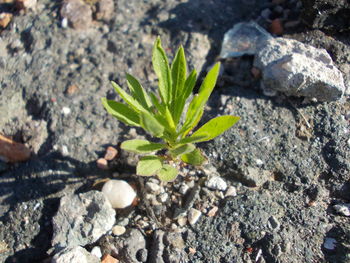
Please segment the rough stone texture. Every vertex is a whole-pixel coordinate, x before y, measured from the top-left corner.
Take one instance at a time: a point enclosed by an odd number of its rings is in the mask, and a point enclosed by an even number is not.
[[[147,251],[146,246],[146,242],[145,238],[141,232],[137,229],[128,229],[126,233],[119,237],[113,237],[115,238],[110,237],[104,238],[100,241],[100,245],[102,249],[103,254],[118,255],[118,259],[122,262],[129,263],[135,263],[141,261],[139,255],[144,253],[144,250]]]
[[[213,176],[208,179],[205,184],[209,189],[216,190],[225,191],[227,188],[227,184],[223,178],[217,176]]]
[[[350,15],[350,5],[349,1],[345,0],[339,0],[335,1],[331,0],[302,0],[303,5],[302,20],[308,24],[312,28],[325,30],[334,32],[345,31],[350,30],[350,23],[349,19]]]
[[[65,249],[58,253],[52,258],[51,263],[71,263],[75,262],[84,263],[98,263],[100,262],[99,258],[91,254],[85,249],[79,246],[74,247]]]
[[[54,216],[53,221],[53,235],[52,244],[56,251],[58,251],[66,247],[83,246],[95,242],[104,234],[108,231],[111,230],[115,221],[115,212],[106,198],[103,193],[96,191],[92,191],[77,195],[69,195],[62,197],[57,215]]]
[[[262,71],[262,80],[265,88],[282,92],[290,96],[303,96],[311,98],[315,98],[321,101],[332,101],[341,98],[345,90],[344,81],[342,74],[335,66],[326,50],[318,49],[304,44],[295,40],[280,38],[269,39],[260,43],[261,48],[255,57],[254,66],[258,68]]]
[[[85,3],[81,0],[65,0],[63,3],[60,13],[63,18],[66,18],[73,28],[78,29],[86,29],[90,27],[92,22],[92,11],[89,5]]]

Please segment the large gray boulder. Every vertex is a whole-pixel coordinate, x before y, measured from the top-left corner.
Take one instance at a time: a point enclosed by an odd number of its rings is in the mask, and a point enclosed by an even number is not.
[[[98,240],[103,235],[110,230],[111,230],[115,222],[115,211],[107,199],[102,192],[94,191],[89,192],[76,195],[75,194],[67,195],[61,198],[59,210],[53,219],[53,234],[52,245],[57,252],[67,247],[84,246],[92,243]]]
[[[259,52],[255,55],[254,66],[262,70],[262,80],[263,88],[281,92],[289,96],[300,96],[314,98],[320,101],[333,101],[341,98],[345,90],[344,80],[341,72],[335,66],[329,54],[323,49],[318,49],[295,40],[282,38],[271,38],[261,42]]]

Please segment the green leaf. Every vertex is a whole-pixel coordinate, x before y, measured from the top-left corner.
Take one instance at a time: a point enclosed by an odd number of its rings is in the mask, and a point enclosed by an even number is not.
[[[189,108],[186,115],[186,119],[183,127],[180,131],[187,131],[185,134],[193,128],[194,128],[200,119],[199,117],[204,108],[204,106],[206,103],[215,86],[216,82],[219,72],[220,67],[220,63],[218,61],[212,68],[208,73],[205,78],[199,90],[199,93],[194,97],[189,106]]]
[[[145,112],[141,112],[140,115],[140,121],[142,128],[143,128],[152,135],[156,137],[161,137],[163,134],[164,130],[164,126],[160,124],[156,118],[150,114]]]
[[[175,168],[167,164],[165,164],[158,172],[157,174],[160,180],[164,182],[167,182],[175,180],[178,174],[178,170]]]
[[[192,152],[194,149],[195,151],[195,146],[192,144],[183,144],[185,145],[181,145],[173,149],[169,150],[169,151],[171,155],[171,156],[176,157],[180,155],[181,155]]]
[[[137,165],[136,170],[136,174],[138,175],[145,176],[149,176],[156,175],[158,171],[162,168],[162,161],[160,157],[156,156],[145,156],[141,158]]]
[[[119,120],[123,122],[128,125],[135,126],[140,126],[140,119],[138,114],[132,109],[126,105],[112,100],[107,100],[106,98],[102,98],[102,103],[105,108],[109,114],[110,114]]]
[[[126,92],[116,83],[112,81],[112,85],[116,91],[127,104],[136,111],[147,111],[148,109],[143,107],[141,104]]]
[[[207,135],[202,134],[204,135],[196,136],[187,137],[180,139],[182,140],[178,141],[178,144],[182,144],[193,143],[199,142],[206,138],[209,135],[205,134]]]
[[[204,108],[202,108],[202,109],[198,114],[197,119],[194,120],[192,124],[187,127],[187,130],[183,131],[182,136],[183,137],[184,137],[194,128],[195,128],[201,119],[204,112]]]
[[[180,46],[176,54],[172,64],[171,67],[172,85],[173,83],[172,92],[172,100],[171,111],[174,115],[174,111],[175,105],[177,105],[179,101],[178,98],[182,98],[183,94],[184,84],[185,84],[187,67],[186,62],[184,50],[182,46]]]
[[[153,67],[155,72],[158,77],[159,81],[159,90],[161,98],[164,103],[168,105],[172,98],[172,89],[171,74],[169,65],[167,57],[161,45],[161,41],[159,36],[154,43],[154,44],[152,60]]]
[[[218,136],[234,125],[240,118],[235,116],[226,115],[224,116],[220,116],[210,120],[191,135],[191,137],[206,136],[206,137],[196,142],[208,141]]]
[[[202,154],[199,149],[195,149],[195,150],[189,153],[185,154],[184,153],[181,157],[181,160],[186,163],[196,166],[202,165],[206,160],[206,159]]]
[[[132,139],[134,140],[130,140],[124,141],[121,145],[121,149],[126,150],[131,152],[140,153],[140,154],[154,152],[165,148],[167,147],[163,144],[159,143],[154,143],[146,140],[136,139]]]
[[[127,74],[126,73],[127,83],[129,88],[135,98],[145,109],[149,109],[152,105],[151,101],[149,97],[144,89],[137,79],[132,76],[133,75]]]

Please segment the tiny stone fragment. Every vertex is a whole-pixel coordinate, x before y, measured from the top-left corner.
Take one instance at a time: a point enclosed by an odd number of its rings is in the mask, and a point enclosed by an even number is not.
[[[110,161],[114,159],[114,157],[115,159],[118,153],[117,149],[113,148],[115,147],[110,146],[108,148],[107,146],[106,152],[104,158],[105,159],[108,161]]]
[[[101,263],[118,263],[119,261],[119,260],[115,258],[108,254],[107,254],[103,256],[102,259]]]
[[[75,29],[87,29],[92,23],[92,11],[89,5],[85,3],[81,0],[65,0],[62,7],[60,12],[62,17],[67,19],[70,25]]]
[[[345,216],[349,217],[350,215],[350,204],[336,204],[338,205],[334,205],[333,207],[337,213],[338,213]]]
[[[147,182],[145,186],[146,190],[154,194],[159,194],[161,192],[161,188],[158,184],[150,182]]]
[[[191,208],[188,213],[188,222],[192,225],[193,225],[198,221],[202,214],[199,210],[192,208]]]
[[[208,188],[212,190],[216,190],[225,191],[227,188],[227,184],[221,177],[217,176],[213,176],[207,180],[205,184]]]
[[[4,136],[0,135],[0,159],[5,162],[20,162],[25,161],[29,159],[31,155],[31,152],[24,144],[18,143]]]
[[[119,236],[122,235],[126,232],[126,228],[124,226],[116,225],[112,228],[112,232],[115,236]]]
[[[234,196],[232,197],[237,196],[237,191],[235,187],[233,186],[229,186],[227,189],[226,194],[225,192],[225,197]]]
[[[107,160],[103,158],[99,158],[97,161],[97,167],[103,170],[108,170],[108,164]]]
[[[325,248],[329,250],[333,250],[337,247],[336,246],[337,241],[333,238],[326,237],[324,241],[324,245],[323,243],[324,248]]]
[[[102,256],[101,248],[99,246],[95,246],[95,248],[94,246],[90,253],[95,256],[99,258],[103,257]]]
[[[0,13],[0,28],[6,28],[8,24],[9,24],[11,20],[13,15],[10,13]]]
[[[216,215],[218,210],[218,208],[219,207],[215,206],[209,210],[207,214],[209,217],[212,217]]]

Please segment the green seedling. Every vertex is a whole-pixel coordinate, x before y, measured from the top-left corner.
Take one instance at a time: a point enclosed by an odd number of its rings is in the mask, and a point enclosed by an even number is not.
[[[196,84],[197,74],[195,70],[187,74],[187,66],[184,49],[180,46],[170,66],[168,60],[159,37],[155,41],[153,49],[152,64],[159,81],[158,94],[151,92],[146,92],[138,80],[131,75],[126,74],[127,84],[131,94],[125,92],[118,84],[112,82],[113,87],[125,103],[109,100],[102,98],[102,102],[108,113],[127,125],[141,127],[152,136],[158,138],[158,142],[136,139],[124,141],[121,145],[122,149],[144,155],[138,163],[136,169],[138,175],[145,176],[157,175],[163,181],[173,181],[178,174],[177,166],[182,162],[192,165],[198,166],[204,163],[206,159],[201,152],[194,144],[200,142],[209,141],[223,133],[238,121],[239,117],[227,115],[214,118],[209,121],[192,133],[193,129],[197,126],[203,114],[205,105],[216,83],[220,67],[220,63],[215,64],[207,74],[197,93],[189,103],[187,111],[184,113],[186,101],[189,99]],[[158,150],[166,153],[157,155]]]

